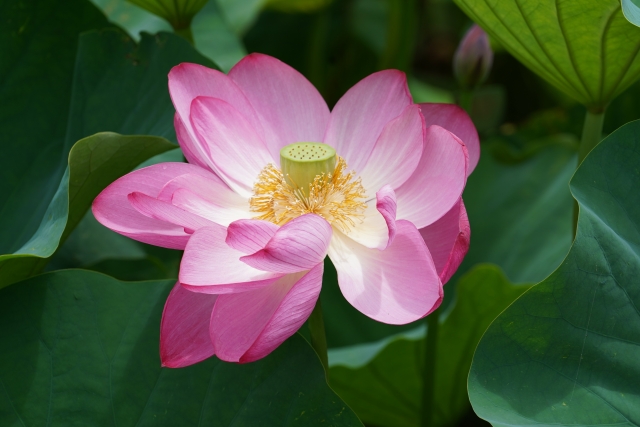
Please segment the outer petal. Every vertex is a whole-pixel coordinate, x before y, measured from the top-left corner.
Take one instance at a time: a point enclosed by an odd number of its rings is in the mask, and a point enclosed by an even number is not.
[[[279,163],[279,150],[286,145],[297,142],[321,142],[329,119],[329,110],[321,95],[305,77],[291,67],[272,57],[254,53],[245,57],[229,71],[229,77],[238,84],[256,111],[264,130],[265,141],[273,158]]]
[[[414,104],[405,108],[401,115],[387,123],[384,127],[365,166],[360,173],[364,188],[369,191],[374,191],[385,185],[390,185],[393,189],[397,188],[407,180],[414,172],[423,152],[425,132],[424,120],[420,111],[420,107]]]
[[[240,88],[234,83],[230,77],[219,71],[208,68],[201,65],[189,63],[183,63],[171,69],[168,77],[170,95],[177,112],[193,140],[197,143],[189,118],[192,100],[199,96],[204,96],[222,99],[230,104],[241,113],[258,133],[262,134],[261,125],[253,108]],[[200,155],[200,152],[194,154]]]
[[[439,305],[443,296],[442,285],[427,247],[415,226],[407,221],[397,221],[397,234],[392,244],[384,251],[363,247],[339,232],[335,232],[329,251],[329,257],[337,269],[339,286],[344,296],[353,306],[364,314],[378,321],[393,324],[405,324],[425,316]]]
[[[210,169],[207,163],[198,158],[199,148],[196,143],[192,138],[189,132],[180,118],[179,114],[175,112],[174,119],[174,126],[179,145],[186,159],[189,163],[197,165],[206,169]]]
[[[216,179],[213,173],[193,164],[179,163],[161,163],[134,171],[116,180],[98,195],[94,201],[92,207],[93,214],[100,223],[116,232],[142,242],[158,246],[175,249],[184,249],[189,236],[181,226],[150,218],[137,211],[128,201],[128,195],[133,192],[140,192],[156,198],[166,183],[181,175],[188,174],[209,177]]]
[[[254,269],[240,260],[243,253],[228,246],[225,242],[227,233],[226,228],[217,225],[215,226],[201,228],[194,233],[186,246],[180,267],[179,280],[186,289],[196,292],[219,294],[242,292],[262,287],[272,283],[284,274],[266,272]]]
[[[146,216],[170,223],[179,225],[184,227],[186,233],[192,233],[196,230],[202,227],[214,225],[211,221],[181,209],[167,202],[162,201],[139,192],[129,194],[128,199],[132,206],[141,213]]]
[[[245,293],[219,296],[212,313],[210,327],[211,337],[217,356],[223,360],[233,362],[250,362],[266,356],[284,341],[298,330],[311,314],[319,295],[322,282],[323,264],[322,262],[306,273],[302,272],[286,275],[276,282],[263,288]]]
[[[469,158],[468,175],[474,170],[478,162],[480,154],[480,147],[478,133],[473,123],[467,113],[457,105],[450,104],[424,103],[419,104],[425,119],[426,126],[437,125],[446,129],[462,140],[466,147],[468,152]]]
[[[217,295],[211,295],[191,292],[183,288],[180,283],[176,283],[165,304],[160,329],[160,353],[162,366],[173,368],[183,367],[197,363],[213,355],[214,351],[209,332],[209,324],[212,311]]]
[[[242,257],[241,261],[259,270],[283,273],[294,273],[311,269],[318,264],[323,262],[332,236],[332,226],[320,216],[313,214],[307,214],[296,218],[279,228],[263,249],[253,254]]]
[[[247,198],[241,196],[233,191],[216,176],[212,172],[209,176],[203,176],[188,174],[180,176],[168,182],[161,190],[158,199],[169,202],[187,211],[224,226],[240,218],[250,218],[252,215],[249,209],[249,202]]]
[[[274,161],[261,137],[253,129],[250,123],[230,104],[220,99],[207,97],[198,97],[193,100],[191,107],[191,123],[196,135],[210,157],[210,161],[214,166],[217,173],[238,193],[250,196],[256,179],[263,168]]]
[[[324,139],[324,143],[331,145],[347,162],[352,169],[359,172],[363,170],[377,140],[386,124],[401,114],[406,107],[413,102],[407,86],[405,73],[395,70],[385,70],[370,75],[359,82],[348,91],[338,102],[333,109]]]
[[[251,220],[243,219],[231,223],[227,230],[226,243],[233,248],[247,254],[252,254],[264,248],[275,234],[279,227],[271,222],[260,220]]]
[[[396,192],[398,206],[397,217],[411,221],[417,228],[422,228],[433,223],[449,211],[457,202],[461,195],[465,185],[468,160],[466,148],[460,139],[440,126],[434,125],[427,128],[424,151],[419,164],[414,173]]]
[[[443,284],[447,282],[455,272],[462,261],[468,250],[470,241],[470,227],[466,211],[462,199],[450,210],[450,211],[437,221],[429,226],[421,229],[420,233],[424,239],[431,254],[438,273]]]

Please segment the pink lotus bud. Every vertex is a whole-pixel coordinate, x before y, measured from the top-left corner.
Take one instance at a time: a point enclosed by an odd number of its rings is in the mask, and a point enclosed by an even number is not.
[[[467,32],[458,47],[454,55],[453,65],[454,73],[460,85],[464,88],[472,88],[482,83],[486,78],[491,68],[493,60],[493,51],[491,50],[488,35],[475,23]]]

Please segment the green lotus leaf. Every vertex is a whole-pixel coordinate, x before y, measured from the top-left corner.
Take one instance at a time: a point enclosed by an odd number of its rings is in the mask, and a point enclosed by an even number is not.
[[[640,77],[640,28],[633,26],[624,17],[619,0],[543,0],[535,1],[513,0],[455,0],[456,4],[473,20],[500,42],[502,46],[526,66],[556,87],[594,111],[599,113],[614,98]]]
[[[637,196],[640,183],[640,121],[634,121],[622,127],[603,140],[585,159],[571,180],[570,188],[580,207],[576,238],[567,257],[555,272],[525,293],[497,318],[485,333],[475,353],[468,383],[470,399],[476,413],[496,426],[612,426],[640,426],[640,310],[640,200]]]

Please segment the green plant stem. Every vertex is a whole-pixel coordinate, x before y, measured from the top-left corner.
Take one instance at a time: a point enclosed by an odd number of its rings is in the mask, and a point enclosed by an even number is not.
[[[174,29],[175,34],[176,34],[184,38],[188,41],[190,42],[190,44],[194,45],[194,41],[192,32],[190,26],[187,27],[179,29]]]
[[[473,99],[473,89],[461,89],[459,93],[459,106],[465,110],[470,116],[471,114]]]
[[[582,162],[593,148],[599,143],[602,137],[602,132],[605,113],[604,110],[600,112],[594,112],[587,110],[584,122],[582,135],[578,152],[578,162],[577,167],[579,167]],[[574,238],[576,233],[579,210],[578,202],[574,200],[573,225],[573,230]]]
[[[435,410],[435,388],[436,364],[436,355],[439,325],[440,309],[438,308],[426,318],[427,327],[425,343],[422,400],[421,427],[429,427],[433,425],[433,421]]]
[[[308,322],[311,338],[311,344],[312,346],[319,356],[323,365],[327,378],[328,376],[328,359],[326,335],[320,299],[319,298],[309,318]]]

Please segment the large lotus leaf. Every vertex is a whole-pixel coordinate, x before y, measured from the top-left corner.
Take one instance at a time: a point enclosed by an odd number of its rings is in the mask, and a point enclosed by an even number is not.
[[[199,62],[212,66],[211,62],[198,53],[183,39],[172,34],[144,35],[138,46],[120,30],[110,29],[86,33],[81,36],[75,68],[70,110],[64,110],[67,117],[63,120],[68,123],[64,146],[70,146],[75,142],[94,133],[106,130],[129,134],[143,134],[156,135],[174,140],[173,119],[174,110],[167,91],[167,74],[171,67],[183,61]],[[40,215],[40,226],[20,241],[10,220],[2,222],[2,242],[20,242],[9,254],[0,256],[0,287],[20,280],[40,271],[65,237],[70,233],[89,207],[91,200],[108,184],[150,157],[176,147],[161,138],[124,137],[106,134],[96,136],[77,147],[67,161],[67,152],[63,150],[55,160],[68,166],[67,174],[59,177],[53,170],[46,175],[25,176],[29,189],[11,190],[41,194],[39,202],[48,208]],[[30,218],[32,206],[9,198],[2,209],[14,216],[22,212],[26,218]],[[58,184],[57,192],[49,198],[37,191],[42,186],[49,186],[51,182]],[[87,180],[81,195],[76,201],[73,180]],[[39,150],[36,146],[29,152],[43,158],[53,155],[46,146]],[[7,165],[8,170],[19,168],[20,163]],[[16,125],[7,123],[7,128],[12,129]]]
[[[365,423],[383,427],[414,427],[420,424],[421,395],[424,360],[424,326],[409,334],[370,345],[359,346],[330,352],[330,381],[337,393],[343,398]],[[485,330],[495,317],[528,288],[528,285],[514,285],[509,282],[502,271],[496,266],[485,264],[478,266],[462,277],[457,286],[455,304],[441,323],[438,335],[436,367],[436,394],[434,426],[454,425],[469,409],[466,384],[473,351]]]
[[[621,0],[622,9],[625,17],[633,24],[640,27],[640,0]]]
[[[121,282],[99,273],[80,270],[66,270],[37,276],[0,292],[0,425],[5,426],[197,426],[292,426],[297,425],[362,426],[356,416],[327,385],[323,368],[316,354],[303,338],[295,335],[264,360],[244,365],[225,363],[213,358],[188,368],[176,369],[162,368],[160,364],[158,334],[164,303],[174,281]]]
[[[619,0],[539,0],[535,1],[519,0],[455,0],[464,12],[501,43],[508,51],[529,68],[555,86],[591,109],[601,110],[618,94],[640,77],[640,29],[629,23],[623,15]]]
[[[469,377],[469,394],[475,412],[495,426],[529,426],[533,425],[580,426],[640,425],[640,283],[640,200],[637,196],[640,183],[640,120],[624,126],[607,137],[585,159],[571,181],[571,190],[580,207],[576,239],[564,262],[551,276],[529,290],[494,321],[478,345]]]
[[[494,140],[484,145],[479,164],[469,178],[463,195],[471,226],[471,246],[459,270],[463,273],[477,263],[486,262],[497,264],[504,270],[510,281],[517,283],[535,283],[545,278],[559,265],[569,249],[572,239],[572,221],[573,201],[567,184],[577,164],[575,149],[570,138],[559,135],[526,143],[532,153],[521,152],[522,158],[518,158],[504,141]]]
[[[78,44],[78,33],[108,25],[106,20],[96,8],[85,0],[69,0],[62,8],[57,1],[33,0],[8,0],[0,3],[0,14],[3,18],[0,27],[0,130],[3,152],[0,158],[0,254],[13,253],[26,243],[37,230],[65,172],[67,154],[72,144],[65,144],[65,135],[70,102],[74,63]]]
[[[486,141],[482,147],[482,154],[478,165],[469,179],[463,196],[471,225],[471,243],[468,254],[454,277],[445,287],[445,304],[449,301],[458,278],[479,263],[494,263],[504,270],[509,280],[516,283],[531,283],[539,281],[550,274],[560,263],[569,249],[572,239],[572,216],[573,202],[567,185],[576,165],[576,154],[569,138],[560,135],[535,142],[528,143],[532,151],[519,159],[508,147],[504,141]],[[415,324],[401,326],[389,325],[377,322],[360,313],[347,302],[341,294],[333,266],[328,261],[325,265],[325,271],[322,294],[328,343],[332,348],[377,341],[385,337],[415,328]]]

